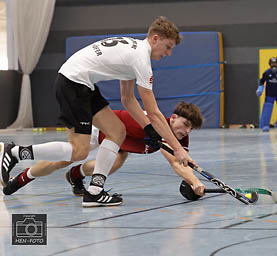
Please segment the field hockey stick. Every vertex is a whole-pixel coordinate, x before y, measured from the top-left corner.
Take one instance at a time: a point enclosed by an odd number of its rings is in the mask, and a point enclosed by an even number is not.
[[[179,191],[186,199],[190,200],[195,201],[202,197],[202,196],[196,194],[190,185],[184,180],[183,180],[180,185]],[[250,199],[254,198],[257,202],[257,192],[253,191],[244,193],[243,190],[239,189],[234,189],[237,191],[243,194],[244,194],[244,196]],[[227,193],[222,189],[209,189],[205,188],[204,193]]]
[[[253,192],[251,200],[250,198],[248,198],[241,193],[237,191],[231,187],[226,184],[222,181],[218,179],[208,172],[204,170],[200,167],[196,167],[193,163],[189,162],[188,161],[188,166],[189,166],[196,171],[206,178],[211,182],[217,186],[222,189],[227,193],[238,200],[244,203],[245,204],[253,204],[257,202],[258,198],[258,194],[255,192]],[[170,148],[161,142],[159,142],[159,146],[166,151],[174,156],[174,151]]]
[[[259,194],[267,195],[271,196],[272,200],[275,202],[273,203],[277,203],[277,196],[276,192],[274,192],[270,190],[262,188],[247,188],[245,189],[235,188],[236,191],[245,194],[255,192]],[[220,189],[205,189],[204,192],[207,193],[227,193],[224,190]]]

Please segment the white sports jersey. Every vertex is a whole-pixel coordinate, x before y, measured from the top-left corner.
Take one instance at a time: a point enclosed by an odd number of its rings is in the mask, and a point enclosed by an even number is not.
[[[108,38],[94,43],[80,50],[71,56],[62,66],[59,71],[59,72],[69,79],[77,83],[83,84],[94,90],[94,82],[117,79],[118,80],[130,80],[137,79],[137,84],[145,88],[152,90],[152,78],[153,74],[152,70],[150,57],[151,53],[151,47],[147,40],[140,40],[127,37],[114,37],[112,38]]]

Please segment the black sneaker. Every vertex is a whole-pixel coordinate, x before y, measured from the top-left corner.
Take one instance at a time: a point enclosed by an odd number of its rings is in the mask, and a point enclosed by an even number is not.
[[[72,191],[74,195],[79,196],[83,196],[84,194],[85,188],[83,183],[83,179],[73,179],[71,176],[72,168],[66,173],[65,177],[66,176],[67,181],[71,184],[72,188]]]
[[[5,187],[9,180],[9,174],[12,169],[18,162],[18,160],[12,155],[11,150],[15,145],[13,144],[8,144],[0,143],[0,181],[3,187]]]
[[[90,194],[87,190],[84,190],[84,195],[82,205],[83,207],[87,207],[106,206],[113,206],[120,205],[123,201],[121,195],[117,194],[110,195],[103,189],[98,195],[94,195]]]
[[[11,178],[10,179],[7,183],[5,187],[3,189],[3,193],[6,195],[10,195],[17,191],[21,187],[18,182],[18,180],[19,174],[18,176]]]

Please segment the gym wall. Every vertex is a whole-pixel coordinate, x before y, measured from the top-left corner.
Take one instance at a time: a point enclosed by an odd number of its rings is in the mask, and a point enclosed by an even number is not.
[[[191,32],[202,31],[214,31],[221,32],[223,36],[224,59],[226,63],[224,67],[225,86],[225,104],[224,111],[226,124],[247,123],[258,123],[258,102],[255,92],[258,85],[258,48],[276,47],[277,29],[276,31],[277,19],[276,13],[277,1],[273,0],[267,0],[266,4],[259,0],[213,1],[205,0],[199,1],[195,0],[179,1],[142,1],[138,4],[134,1],[117,1],[118,4],[111,4],[115,1],[84,1],[57,0],[56,7],[47,43],[37,66],[31,76],[33,97],[32,101],[35,126],[56,126],[58,113],[57,105],[52,91],[52,87],[57,70],[65,60],[65,39],[72,36],[115,34],[140,33],[145,33],[149,25],[156,16],[163,15],[174,21],[181,31]],[[4,128],[2,123],[4,113],[0,113],[0,128]],[[101,4],[104,2],[109,4]],[[2,89],[1,85],[0,94]]]

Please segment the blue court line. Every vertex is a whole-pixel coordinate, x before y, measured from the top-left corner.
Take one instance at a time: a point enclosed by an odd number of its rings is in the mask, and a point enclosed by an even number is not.
[[[174,66],[170,66],[160,67],[152,68],[153,71],[162,70],[173,70],[178,69],[195,68],[211,66],[216,66],[222,63],[218,62],[215,62],[213,63],[200,64],[190,65],[186,65]]]
[[[221,95],[219,94],[225,91],[223,90],[219,90],[221,91],[209,92],[198,93],[190,94],[178,95],[174,96],[160,97],[155,97],[157,101],[158,100],[162,100],[173,99],[189,97],[205,96],[210,95]],[[119,101],[122,99],[118,98],[106,98],[106,100],[111,101]],[[136,99],[141,100],[141,98],[138,98]]]

